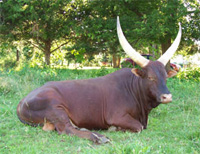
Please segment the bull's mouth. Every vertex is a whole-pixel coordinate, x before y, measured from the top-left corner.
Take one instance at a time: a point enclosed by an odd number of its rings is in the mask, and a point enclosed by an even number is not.
[[[172,100],[170,101],[166,101],[160,102],[163,104],[167,104],[171,102],[172,102]]]

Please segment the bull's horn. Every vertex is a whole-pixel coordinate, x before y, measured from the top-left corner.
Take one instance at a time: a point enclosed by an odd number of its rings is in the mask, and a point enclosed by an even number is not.
[[[182,31],[181,25],[179,22],[179,31],[176,38],[173,43],[168,49],[157,61],[158,61],[164,64],[165,65],[166,65],[176,51],[179,45],[181,39]]]
[[[120,43],[123,49],[133,61],[139,65],[139,66],[144,67],[149,63],[149,60],[140,55],[135,49],[133,49],[126,39],[122,31],[119,20],[119,18],[117,15],[117,32],[119,40]]]

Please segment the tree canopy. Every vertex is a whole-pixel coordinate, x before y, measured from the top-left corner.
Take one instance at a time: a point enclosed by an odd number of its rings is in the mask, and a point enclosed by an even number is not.
[[[70,0],[65,1],[61,0],[54,1],[46,0],[24,0],[20,1],[14,0],[7,0],[2,3],[2,16],[1,35],[1,39],[10,41],[25,40],[29,44],[41,50],[45,55],[47,65],[51,64],[50,63],[50,54],[71,41],[73,35],[71,30],[75,23],[74,17],[74,13],[76,13],[75,7],[76,3]]]
[[[149,1],[143,0],[125,0],[113,1],[103,0],[99,1],[83,0],[64,0],[51,1],[49,0],[19,0],[4,0],[1,4],[1,13],[0,38],[1,42],[23,41],[35,48],[37,48],[43,52],[46,60],[46,64],[50,65],[50,55],[62,46],[66,45],[70,46],[66,50],[80,52],[80,54],[94,55],[100,53],[100,52],[113,55],[113,59],[118,60],[119,62],[121,54],[123,53],[118,41],[116,30],[116,17],[120,16],[121,25],[127,39],[133,47],[137,49],[142,53],[156,51],[158,56],[166,51],[166,49],[170,46],[178,31],[178,22],[182,22],[183,32],[182,47],[194,45],[194,40],[200,40],[200,32],[199,28],[200,18],[200,3],[195,0],[184,1],[182,0],[153,0]],[[163,51],[158,53],[158,49],[153,48],[159,48]]]

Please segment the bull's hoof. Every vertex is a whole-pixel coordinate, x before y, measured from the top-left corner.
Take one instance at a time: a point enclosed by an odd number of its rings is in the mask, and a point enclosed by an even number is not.
[[[104,136],[97,133],[92,133],[92,141],[97,144],[102,144],[111,142],[110,141],[110,139]]]
[[[139,133],[142,132],[142,131],[144,127],[143,126],[135,132]]]

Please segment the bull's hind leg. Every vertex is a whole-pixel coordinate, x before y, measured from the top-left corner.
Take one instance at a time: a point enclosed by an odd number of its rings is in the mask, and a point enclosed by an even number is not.
[[[88,130],[81,130],[78,128],[73,126],[67,114],[64,110],[60,109],[56,109],[52,112],[54,112],[54,116],[50,117],[52,118],[47,118],[50,120],[51,126],[52,124],[54,125],[56,130],[57,130],[59,134],[63,134],[64,133],[70,135],[75,135],[81,138],[89,139],[95,143],[100,144],[109,142],[110,140],[104,136],[95,132],[92,132]]]
[[[23,123],[28,124],[32,126],[39,126],[37,125],[43,126],[43,130],[47,131],[52,130],[57,130],[59,134],[63,133],[71,135],[75,135],[82,138],[88,139],[96,143],[105,143],[109,141],[109,139],[108,139],[102,135],[89,131],[82,131],[77,128],[74,127],[70,122],[70,120],[67,114],[67,109],[59,104],[62,104],[60,99],[59,98],[55,99],[56,97],[54,91],[49,91],[51,94],[51,98],[48,94],[46,97],[36,97],[29,100],[30,99],[23,99],[20,103],[17,108],[17,113],[19,118]],[[39,94],[43,96],[41,93]]]

